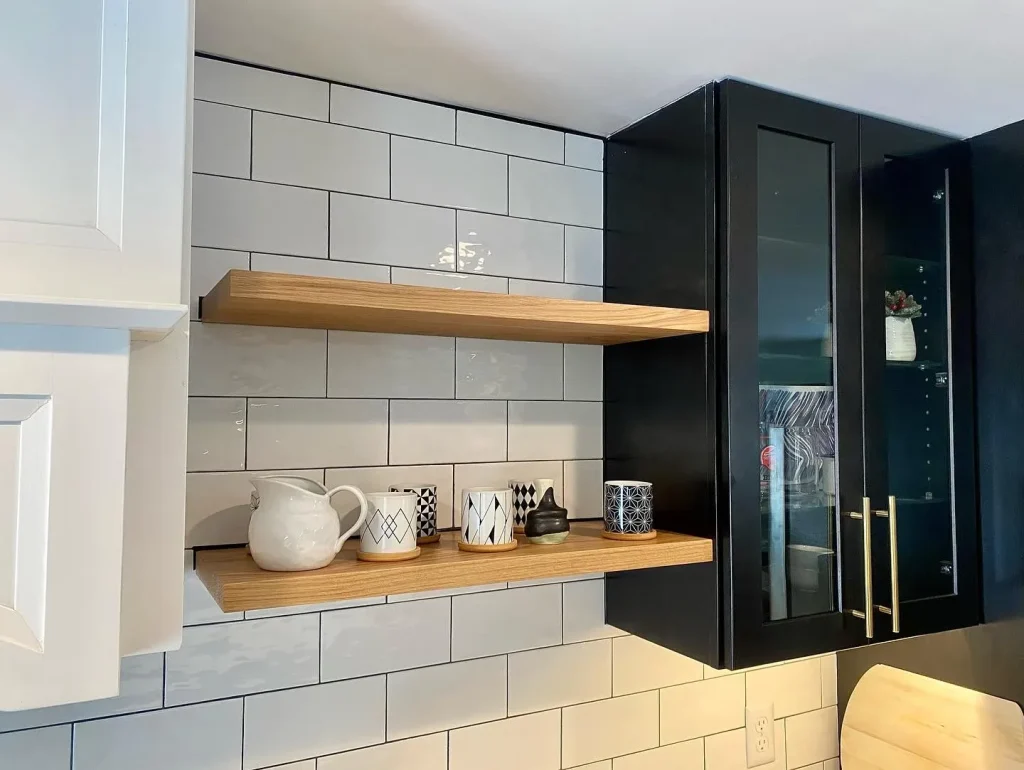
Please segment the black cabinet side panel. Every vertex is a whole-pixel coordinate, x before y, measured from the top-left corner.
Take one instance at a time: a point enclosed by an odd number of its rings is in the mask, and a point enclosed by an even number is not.
[[[605,301],[709,309],[714,317],[715,265],[715,184],[714,89],[710,84],[610,138],[605,148]],[[715,411],[713,335],[691,336],[606,347],[604,357],[604,478],[643,479],[654,484],[655,525],[660,529],[713,537],[717,534],[715,495]],[[714,564],[610,574],[606,581],[607,622],[711,665],[721,665],[718,561]]]

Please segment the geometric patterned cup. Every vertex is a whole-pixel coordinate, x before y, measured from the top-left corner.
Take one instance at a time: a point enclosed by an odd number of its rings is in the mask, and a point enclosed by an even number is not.
[[[653,530],[653,488],[651,482],[631,481],[606,481],[604,486],[605,490],[605,498],[604,525],[606,532],[617,535],[632,535],[636,536],[649,535]]]
[[[419,485],[390,486],[390,491],[416,494],[417,499],[415,508],[417,539],[418,543],[430,543],[439,541],[439,534],[437,528],[437,489],[436,485],[423,484]]]
[[[378,555],[394,555],[412,552],[417,549],[416,534],[416,508],[417,498],[415,494],[394,492],[374,492],[365,494],[368,503],[366,519],[360,541],[359,550],[365,554]]]
[[[520,533],[524,531],[526,522],[526,517],[529,512],[536,508],[547,489],[554,486],[554,479],[536,479],[529,481],[521,481],[513,480],[509,481],[509,487],[513,493],[513,499],[514,517],[513,521],[514,531]]]
[[[491,488],[482,487],[463,489],[461,536],[462,542],[467,545],[483,549],[497,549],[510,546],[516,543],[513,534],[513,511],[512,502],[513,494],[511,489]]]

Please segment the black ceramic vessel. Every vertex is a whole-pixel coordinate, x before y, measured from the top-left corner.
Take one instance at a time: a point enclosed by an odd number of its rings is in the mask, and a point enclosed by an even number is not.
[[[548,487],[537,507],[526,515],[525,533],[530,543],[552,545],[564,542],[569,533],[568,511],[561,507],[555,502],[553,488]]]

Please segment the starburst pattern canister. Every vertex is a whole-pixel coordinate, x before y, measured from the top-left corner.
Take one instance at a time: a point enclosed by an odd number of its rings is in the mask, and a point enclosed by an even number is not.
[[[653,532],[653,488],[651,483],[640,481],[605,481],[605,503],[604,522],[606,531],[616,534],[631,535],[640,535]]]

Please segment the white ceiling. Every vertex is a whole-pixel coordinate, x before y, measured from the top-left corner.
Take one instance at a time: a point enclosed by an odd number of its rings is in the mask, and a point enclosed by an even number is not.
[[[1024,118],[1024,3],[1015,0],[566,0],[197,0],[197,49],[203,52],[376,89],[493,112],[606,136],[712,79],[730,75],[809,97],[965,136]]]

